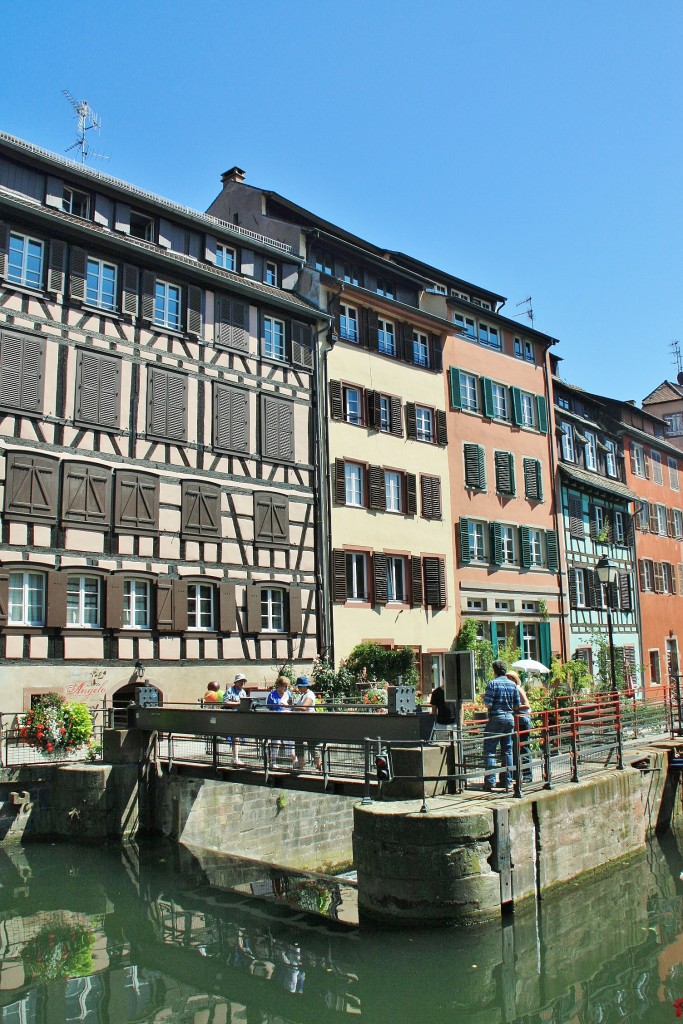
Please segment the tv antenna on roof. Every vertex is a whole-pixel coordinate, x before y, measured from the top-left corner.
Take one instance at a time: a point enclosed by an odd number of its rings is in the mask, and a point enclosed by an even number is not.
[[[516,308],[523,306],[527,307],[520,312],[521,313],[513,314],[514,318],[525,316],[530,320],[532,328],[534,323],[534,313],[532,305],[532,297],[530,296],[516,304]]]
[[[678,378],[679,378],[680,378],[683,370],[683,365],[681,357],[680,345],[679,340],[675,339],[670,342],[669,347],[673,357],[672,361],[676,366]],[[678,379],[678,383],[680,384],[682,380]]]
[[[69,152],[75,149],[81,149],[81,163],[85,164],[87,158],[91,157],[99,159],[110,159],[107,155],[91,152],[86,143],[86,136],[88,131],[101,129],[101,124],[98,117],[93,110],[87,100],[77,102],[68,90],[63,90],[63,94],[71,104],[76,112],[77,126],[77,140],[64,151]]]

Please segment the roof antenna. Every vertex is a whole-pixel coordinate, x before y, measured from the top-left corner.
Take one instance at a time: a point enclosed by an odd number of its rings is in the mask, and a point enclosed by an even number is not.
[[[679,341],[676,339],[671,341],[669,347],[672,353],[673,358],[672,361],[676,365],[677,371],[677,381],[679,385],[683,383],[683,365],[681,357],[680,345]]]
[[[99,130],[101,126],[99,119],[87,101],[77,102],[68,90],[63,90],[63,94],[71,104],[76,112],[77,126],[77,140],[64,151],[69,152],[75,149],[80,149],[81,155],[81,163],[85,164],[87,157],[99,159],[109,159],[108,155],[92,152],[86,144],[86,133],[93,129]]]
[[[532,305],[532,297],[530,296],[525,299],[517,303],[516,308],[523,306],[527,307],[519,313],[513,315],[514,319],[523,316],[527,316],[531,323],[532,329],[534,324],[534,313]]]

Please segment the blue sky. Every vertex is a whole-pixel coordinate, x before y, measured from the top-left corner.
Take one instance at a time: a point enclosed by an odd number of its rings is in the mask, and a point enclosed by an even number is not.
[[[400,250],[509,297],[504,312],[513,316],[518,302],[532,295],[536,328],[559,338],[565,378],[583,387],[637,401],[676,370],[668,347],[681,333],[683,140],[681,112],[683,3],[627,0],[528,0],[516,3],[499,0],[302,2],[182,0],[37,3],[3,8],[4,53],[0,68],[0,128],[60,154],[76,135],[63,88],[94,105],[104,125],[91,147],[111,157],[91,166],[198,209],[205,209],[219,190],[219,173],[237,163],[247,171],[247,181],[272,189],[379,245]]]

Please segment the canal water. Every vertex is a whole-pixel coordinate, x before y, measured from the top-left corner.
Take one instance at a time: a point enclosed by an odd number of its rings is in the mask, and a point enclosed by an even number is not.
[[[191,1022],[195,1024],[329,1024],[349,1019],[380,1024],[433,1022],[575,1024],[676,1021],[677,999],[683,999],[683,860],[675,843],[653,843],[640,858],[612,872],[574,885],[559,896],[495,924],[468,929],[388,932],[360,930],[354,925],[355,893],[350,883],[288,874],[161,843],[97,849],[60,845],[13,846],[0,851],[0,1018],[3,1024],[46,1024],[81,1021],[103,1024]]]

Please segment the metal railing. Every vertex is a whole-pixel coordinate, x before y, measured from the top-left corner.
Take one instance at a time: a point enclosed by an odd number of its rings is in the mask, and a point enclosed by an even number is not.
[[[27,765],[37,765],[91,761],[101,761],[104,724],[98,708],[92,714],[94,720],[92,730],[90,745],[77,748],[71,751],[61,750],[45,753],[38,747],[28,742],[21,736],[21,727],[25,712],[0,712],[0,767],[19,767]]]

